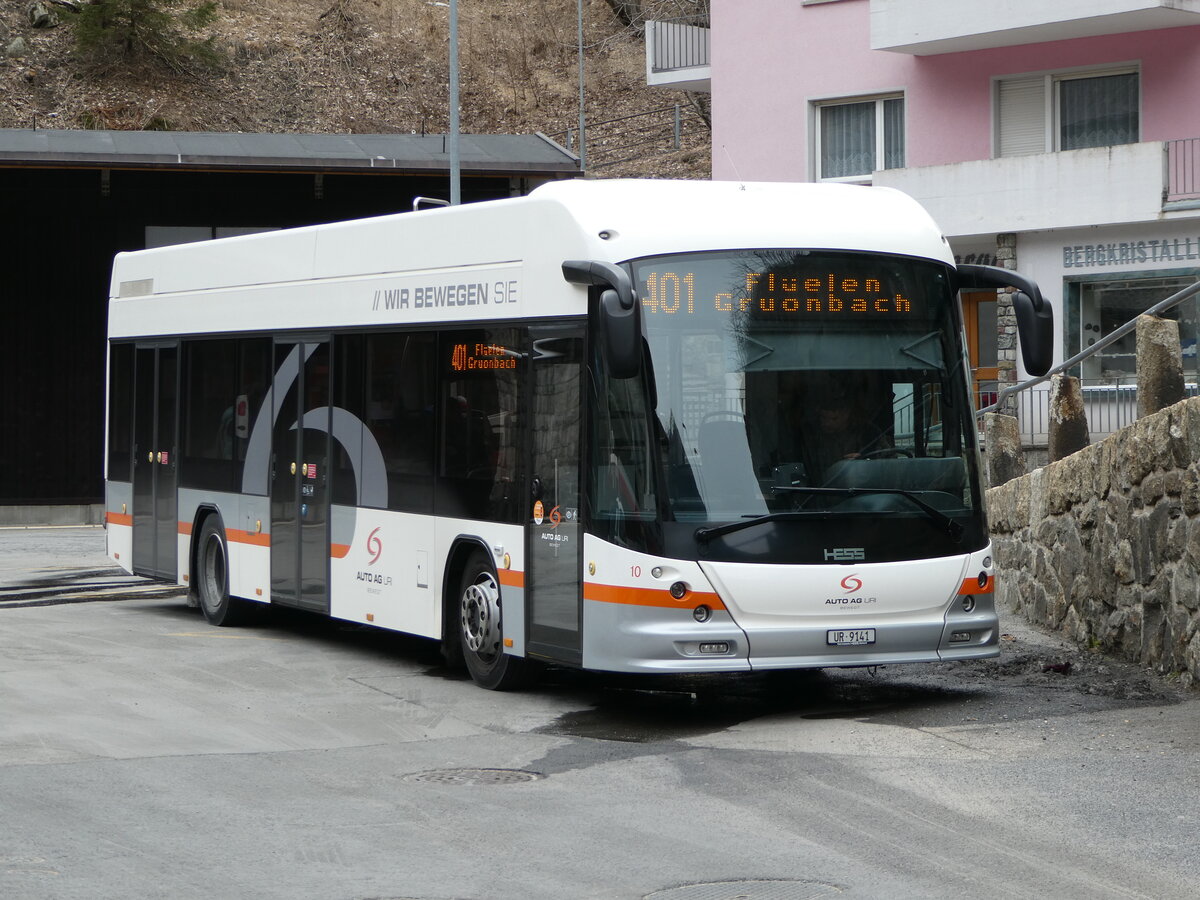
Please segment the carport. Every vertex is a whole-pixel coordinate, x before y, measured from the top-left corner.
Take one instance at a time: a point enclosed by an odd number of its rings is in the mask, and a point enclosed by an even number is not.
[[[450,161],[446,135],[346,135],[34,130],[0,130],[0,253],[4,262],[3,351],[0,355],[0,525],[94,522],[103,491],[102,467],[106,305],[111,260],[115,252],[271,228],[290,227],[411,210],[416,197],[448,198]],[[463,203],[519,195],[548,180],[579,176],[578,158],[543,135],[463,135],[460,142]]]

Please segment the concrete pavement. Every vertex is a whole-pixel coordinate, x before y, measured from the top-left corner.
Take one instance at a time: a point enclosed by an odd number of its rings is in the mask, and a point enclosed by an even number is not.
[[[48,605],[63,603],[127,599],[134,595],[148,598],[184,594],[181,586],[162,584],[128,574],[106,556],[105,530],[100,526],[25,527],[0,527],[0,608]]]

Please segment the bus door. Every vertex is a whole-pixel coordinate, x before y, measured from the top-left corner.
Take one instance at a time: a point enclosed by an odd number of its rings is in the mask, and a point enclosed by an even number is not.
[[[531,380],[532,427],[527,430],[531,440],[530,497],[528,517],[526,589],[529,648],[532,653],[568,662],[581,661],[581,592],[582,530],[579,523],[584,342],[583,326],[532,327]]]
[[[175,579],[177,575],[177,461],[176,446],[177,422],[178,344],[137,347],[135,354],[132,543],[132,569],[137,574]]]
[[[329,404],[330,354],[329,340],[277,341],[275,347],[273,397],[274,426],[272,435],[271,498],[271,602],[327,613],[329,608],[328,575],[330,549],[329,512],[330,408]]]

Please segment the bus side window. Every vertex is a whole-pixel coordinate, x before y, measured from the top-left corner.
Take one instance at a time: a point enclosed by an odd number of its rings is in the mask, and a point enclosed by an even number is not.
[[[498,521],[516,522],[521,445],[518,424],[520,389],[527,370],[518,351],[520,335],[516,329],[498,328],[444,333],[442,338],[439,395],[440,425],[439,432],[437,513]]]
[[[134,345],[130,343],[112,345],[110,353],[110,374],[109,391],[110,417],[108,425],[108,481],[127,482],[132,480],[131,458],[133,437],[132,432],[134,390],[133,377]]]
[[[237,341],[230,339],[203,339],[183,342],[183,401],[181,423],[180,485],[191,488],[234,491],[236,471],[234,463],[234,417],[237,395]]]
[[[362,498],[363,505],[402,511],[429,513],[433,510],[434,436],[434,375],[436,335],[430,332],[396,333],[368,335],[358,351],[359,388],[353,411],[364,423],[367,434],[378,446],[383,457],[388,486],[386,496]]]
[[[238,342],[238,374],[233,414],[233,458],[239,462],[237,484],[241,483],[241,463],[245,458],[252,430],[265,398],[267,388],[271,381],[272,354],[273,350],[271,339],[265,338],[247,338]]]

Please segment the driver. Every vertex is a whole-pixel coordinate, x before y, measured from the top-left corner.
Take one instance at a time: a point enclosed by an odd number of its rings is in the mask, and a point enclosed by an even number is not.
[[[839,460],[854,459],[891,446],[887,436],[864,417],[845,393],[840,391],[831,391],[823,395],[819,403],[815,431],[808,442],[813,459],[815,472],[823,472]]]

